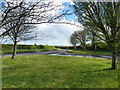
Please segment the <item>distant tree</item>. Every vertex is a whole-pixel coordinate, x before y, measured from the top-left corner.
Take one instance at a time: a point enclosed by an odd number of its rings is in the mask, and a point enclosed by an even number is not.
[[[86,46],[87,36],[87,31],[85,30],[81,31],[77,31],[76,34],[77,32],[77,38],[80,43],[81,47],[85,50],[86,50]]]
[[[98,33],[100,32],[93,33],[95,32],[93,32],[94,28],[90,27],[86,27],[86,28],[88,32],[87,37],[88,41],[92,42],[91,43],[92,48],[96,51],[97,50],[97,46],[100,42],[104,42],[99,38],[94,34],[97,34],[102,35]]]
[[[76,49],[76,44],[80,44],[81,47],[85,50],[86,49],[86,45],[87,35],[87,31],[85,30],[81,31],[80,30],[76,31],[72,34],[70,38],[70,42],[74,45],[74,49]]]
[[[76,30],[70,37],[70,43],[74,46],[74,50],[76,50],[77,39],[77,35]]]
[[[120,50],[119,50],[120,45],[119,41],[120,39],[119,35],[120,29],[120,2],[116,2],[112,1],[114,2],[75,2],[74,6],[75,12],[75,13],[78,17],[79,18],[79,22],[87,26],[87,27],[91,27],[95,29],[91,30],[94,32],[95,36],[96,36],[107,43],[112,53],[112,65],[111,69],[115,70],[117,68],[116,61],[117,56]],[[95,33],[98,32],[100,33]]]

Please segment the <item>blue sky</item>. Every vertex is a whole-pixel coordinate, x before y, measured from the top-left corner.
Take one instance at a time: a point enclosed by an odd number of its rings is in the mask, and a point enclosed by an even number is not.
[[[71,45],[69,41],[70,36],[74,31],[78,30],[82,30],[82,28],[72,25],[66,24],[40,24],[42,25],[37,25],[37,27],[36,32],[38,33],[38,37],[37,39],[39,40],[36,40],[36,44],[41,45],[41,44],[44,45],[52,45],[63,46],[67,46]],[[73,9],[69,7],[71,4],[71,0],[58,0],[63,6],[64,7],[63,10],[69,10],[69,13],[73,12]],[[65,17],[68,19],[65,21],[69,21],[73,22],[75,21],[73,20],[78,18],[73,14]],[[19,44],[35,44],[35,40],[30,40],[28,41],[20,41]],[[5,43],[11,43],[13,42],[9,40]]]

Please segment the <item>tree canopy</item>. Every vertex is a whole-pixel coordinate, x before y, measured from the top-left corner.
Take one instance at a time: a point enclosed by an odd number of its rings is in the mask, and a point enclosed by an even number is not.
[[[120,16],[119,18],[120,14],[120,2],[75,2],[75,3],[74,7],[75,13],[78,17],[78,21],[84,25],[86,27],[92,27],[92,31],[96,36],[102,40],[103,40],[108,43],[109,48],[112,52],[112,69],[115,69],[116,67],[116,56],[117,56],[119,52],[120,42],[119,44],[120,36],[119,38],[120,32]],[[100,33],[95,33],[98,32]]]

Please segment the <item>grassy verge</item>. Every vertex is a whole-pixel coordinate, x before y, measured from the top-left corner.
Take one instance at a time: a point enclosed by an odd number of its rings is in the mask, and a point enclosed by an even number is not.
[[[20,53],[24,53],[37,52],[42,52],[46,51],[57,50],[55,49],[50,49],[52,50],[46,49],[17,49],[17,51],[15,52]],[[2,54],[11,54],[12,52],[12,50],[2,50]]]
[[[73,53],[83,54],[92,55],[109,55],[107,56],[111,55],[111,52],[107,51],[98,51],[86,50],[68,50],[68,52]]]
[[[3,68],[2,72],[3,76],[3,87],[6,88],[117,88],[118,86],[118,70],[103,70],[110,68],[111,64],[111,60],[95,59],[90,58],[72,57],[58,56],[38,55],[26,55],[22,56],[16,56],[18,57],[14,60],[11,60],[9,56],[5,56],[2,61],[3,63]]]
[[[56,48],[52,46],[45,46],[45,48],[41,49],[36,49],[38,48],[34,49],[17,49],[17,51],[15,52],[19,53],[23,53],[36,52],[42,52],[46,51],[59,50],[59,48]],[[2,54],[11,54],[12,53],[12,49],[4,49],[0,52],[2,52]]]

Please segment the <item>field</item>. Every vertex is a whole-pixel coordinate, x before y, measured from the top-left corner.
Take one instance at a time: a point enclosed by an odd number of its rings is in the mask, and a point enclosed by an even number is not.
[[[3,76],[2,81],[3,79],[3,87],[6,88],[118,88],[118,70],[108,70],[111,66],[111,60],[99,59],[86,58],[78,57],[72,57],[58,56],[38,55],[26,55],[24,56],[17,56],[17,58],[13,60],[11,60],[9,56],[3,57],[2,64],[3,64],[3,68],[2,72]]]
[[[55,46],[51,46],[43,45],[45,46],[41,45],[17,45],[17,49],[16,52],[19,53],[23,53],[36,52],[41,52],[54,50],[58,50],[60,48],[55,48]],[[13,45],[11,44],[3,44],[2,46],[2,50],[0,50],[1,53],[2,51],[2,54],[11,54],[13,51]]]
[[[105,55],[110,56],[111,54],[111,52],[109,51],[99,51],[101,50],[97,51],[89,50],[85,50],[79,49],[81,50],[69,50],[68,52],[81,54],[94,55]]]

